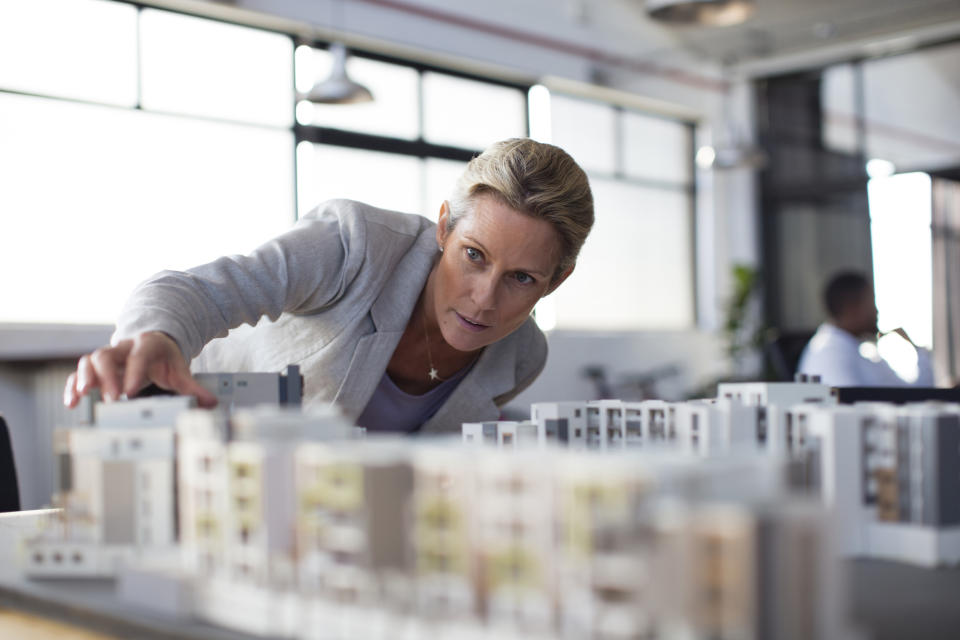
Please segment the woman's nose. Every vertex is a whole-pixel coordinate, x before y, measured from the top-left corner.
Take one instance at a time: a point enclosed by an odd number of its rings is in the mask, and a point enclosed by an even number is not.
[[[484,274],[475,279],[472,289],[472,295],[473,301],[477,306],[479,311],[486,311],[495,309],[496,305],[496,288],[497,278],[492,274]]]

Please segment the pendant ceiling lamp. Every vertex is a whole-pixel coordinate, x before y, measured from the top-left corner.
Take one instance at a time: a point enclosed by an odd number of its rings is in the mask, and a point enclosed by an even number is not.
[[[677,25],[725,26],[737,24],[746,20],[752,12],[753,6],[753,0],[646,0],[646,12],[652,19],[665,23]]]
[[[329,76],[325,79],[316,83],[304,97],[310,102],[322,104],[353,104],[373,101],[373,95],[366,87],[350,79],[346,71],[346,59],[347,53],[344,44],[336,42],[331,44],[329,50],[333,58],[333,64]]]

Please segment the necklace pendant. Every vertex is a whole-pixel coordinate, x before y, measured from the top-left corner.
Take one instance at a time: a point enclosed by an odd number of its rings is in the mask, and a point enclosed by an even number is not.
[[[431,367],[428,374],[431,380],[435,381],[440,379],[438,372],[434,367]]]

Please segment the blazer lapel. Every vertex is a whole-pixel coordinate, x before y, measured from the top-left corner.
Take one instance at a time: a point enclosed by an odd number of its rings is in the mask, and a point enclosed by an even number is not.
[[[376,388],[394,350],[403,332],[383,332],[377,331],[359,338],[346,374],[334,400],[351,419],[355,419],[363,410]],[[378,370],[380,375],[374,374]]]
[[[345,376],[333,400],[352,418],[356,418],[365,408],[381,379],[404,331],[432,267],[437,248],[432,227],[421,233],[414,250],[407,254],[370,308],[370,317],[374,326],[374,332],[359,339]]]

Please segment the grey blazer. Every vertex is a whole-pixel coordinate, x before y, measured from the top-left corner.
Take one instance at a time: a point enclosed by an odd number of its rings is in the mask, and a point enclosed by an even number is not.
[[[336,402],[351,419],[359,416],[374,392],[401,337],[436,257],[435,224],[420,216],[387,211],[349,200],[331,200],[318,206],[287,232],[245,256],[228,256],[184,272],[163,271],[140,285],[129,299],[117,323],[113,342],[150,330],[164,331],[174,338],[195,371],[278,371],[290,364],[300,365],[304,380],[304,404]],[[531,318],[510,335],[486,347],[475,364],[435,415],[423,425],[422,432],[459,431],[461,422],[497,419],[499,408],[534,381],[546,362],[547,346],[543,335]]]

